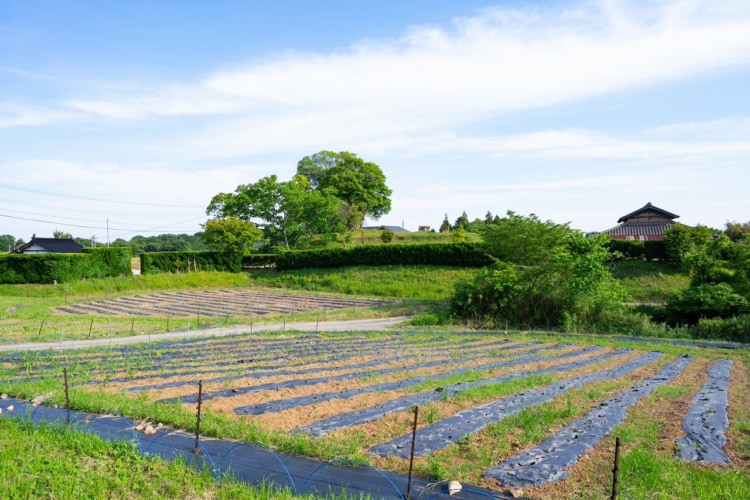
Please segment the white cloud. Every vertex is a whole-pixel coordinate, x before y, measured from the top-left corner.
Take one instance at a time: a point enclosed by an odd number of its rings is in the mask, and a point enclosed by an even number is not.
[[[299,119],[294,115],[347,110],[364,118],[366,113],[384,127],[395,126],[425,129],[470,121],[491,113],[550,105],[708,71],[725,65],[750,63],[750,4],[700,1],[651,2],[646,10],[637,2],[587,2],[574,10],[534,9],[511,11],[500,8],[486,9],[474,17],[455,19],[452,28],[414,27],[397,40],[360,42],[341,52],[330,54],[286,53],[257,64],[213,73],[192,84],[168,84],[166,90],[144,91],[135,89],[132,95],[72,100],[70,106],[105,116],[130,119],[144,116],[241,112],[273,119]]]

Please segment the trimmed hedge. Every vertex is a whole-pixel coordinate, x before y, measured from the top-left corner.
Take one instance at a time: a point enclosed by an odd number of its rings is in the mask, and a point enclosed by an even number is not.
[[[245,269],[259,268],[274,267],[276,266],[276,261],[278,254],[251,254],[242,256],[242,268]]]
[[[0,256],[0,284],[45,284],[69,282],[89,278],[100,278],[118,276],[131,273],[130,260],[132,254],[130,248],[96,248],[94,249],[84,249],[84,253],[60,253],[25,255],[21,254],[9,254]]]
[[[646,241],[624,240],[610,240],[609,245],[611,251],[615,252],[620,252],[624,258],[644,258],[648,260],[652,260],[669,261],[665,241]]]
[[[238,253],[203,251],[187,251],[183,252],[167,252],[145,253],[141,254],[141,274],[193,272],[200,271],[225,271],[239,273],[242,267],[242,255]]]
[[[287,252],[277,255],[276,266],[278,270],[321,268],[332,268],[358,266],[417,265],[452,266],[459,267],[483,267],[491,264],[493,260],[486,252],[484,244],[478,243],[437,243],[431,244],[367,245],[358,246],[348,249],[327,249]]]

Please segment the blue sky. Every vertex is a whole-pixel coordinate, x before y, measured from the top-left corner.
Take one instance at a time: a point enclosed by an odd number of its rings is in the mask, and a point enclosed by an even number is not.
[[[452,222],[465,210],[471,219],[513,211],[592,232],[614,226],[618,218],[650,202],[680,216],[679,222],[722,228],[727,221],[750,222],[750,2],[743,0],[460,1],[427,0],[394,2],[268,1],[0,1],[0,234],[50,236],[55,229],[100,241],[143,235],[198,232],[210,197],[272,174],[291,179],[299,159],[321,150],[350,151],[381,166],[392,189],[392,211],[377,222],[416,230],[419,225],[439,226],[446,213]]]

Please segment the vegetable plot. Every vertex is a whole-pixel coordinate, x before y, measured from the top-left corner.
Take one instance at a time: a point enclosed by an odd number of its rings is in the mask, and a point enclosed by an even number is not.
[[[729,470],[747,472],[747,458],[728,442],[729,420],[744,413],[730,401],[747,401],[747,395],[735,392],[731,379],[748,380],[748,364],[629,349],[507,338],[497,334],[455,333],[405,333],[283,334],[199,339],[96,351],[7,354],[0,361],[8,387],[32,379],[58,378],[64,366],[76,391],[106,393],[108,397],[137,398],[165,408],[191,409],[201,403],[204,412],[257,429],[256,438],[277,450],[308,454],[327,459],[366,460],[379,469],[405,473],[413,451],[416,473],[426,480],[455,480],[497,490],[522,487],[531,498],[552,495],[548,485],[565,490],[565,484],[611,473],[612,464],[600,464],[589,457],[612,447],[606,436],[619,434],[633,411],[658,403],[674,410],[667,422],[655,422],[665,429],[674,421],[684,422],[684,434],[671,436],[666,460],[722,464]],[[685,408],[669,402],[670,389],[680,398],[695,401]],[[608,477],[592,485],[598,496],[608,490]],[[750,492],[750,484],[745,475],[732,492]],[[417,432],[411,429],[414,406],[420,407]],[[533,436],[530,431],[541,423],[542,428]],[[195,388],[201,380],[200,397]]]

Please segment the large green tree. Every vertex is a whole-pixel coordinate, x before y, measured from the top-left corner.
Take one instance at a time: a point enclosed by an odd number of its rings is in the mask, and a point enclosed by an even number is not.
[[[239,185],[233,193],[220,193],[213,198],[207,208],[207,214],[214,218],[226,218],[231,217],[246,221],[257,221],[270,245],[280,245],[287,249],[297,246],[305,236],[340,232],[343,227],[342,219],[344,210],[342,202],[325,189],[313,189],[307,178],[299,174],[289,181],[280,182],[275,174],[259,179],[256,183]]]
[[[297,174],[306,177],[314,190],[323,191],[338,198],[346,204],[343,211],[345,222],[350,230],[360,227],[365,217],[377,219],[390,211],[392,190],[387,187],[385,174],[377,164],[365,161],[355,154],[344,151],[339,153],[324,150],[301,159],[297,166]]]

